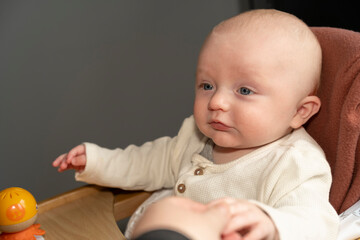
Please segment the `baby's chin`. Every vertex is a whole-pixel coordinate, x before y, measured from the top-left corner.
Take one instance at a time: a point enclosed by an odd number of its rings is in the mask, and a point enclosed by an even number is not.
[[[267,145],[277,140],[278,139],[276,139],[272,141],[266,141],[259,143],[252,144],[246,143],[244,143],[234,144],[234,141],[221,139],[214,138],[210,138],[213,142],[214,143],[214,147],[216,146],[217,148],[228,149],[228,151],[245,151],[250,152]]]
[[[216,147],[220,149],[228,149],[229,151],[233,151],[245,149],[249,148],[249,146],[241,145],[234,145],[232,141],[225,140],[221,139],[214,138],[210,138],[213,142],[214,143],[214,147]]]

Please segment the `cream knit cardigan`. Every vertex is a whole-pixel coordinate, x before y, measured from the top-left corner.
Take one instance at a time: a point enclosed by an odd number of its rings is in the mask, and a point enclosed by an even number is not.
[[[223,164],[215,164],[199,154],[205,145],[207,138],[199,132],[195,124],[193,115],[185,120],[177,136],[173,138],[164,137],[140,146],[131,145],[124,149],[109,150],[90,143],[86,143],[87,165],[82,173],[76,173],[76,180],[104,186],[135,190],[141,189],[150,191],[165,188],[174,188],[175,195],[187,197],[199,202],[205,203],[223,197],[230,197],[249,200],[261,207],[273,220],[278,229],[281,240],[322,240],[336,239],[338,228],[338,217],[328,200],[331,181],[331,172],[323,152],[317,143],[301,128],[282,138],[229,163]],[[198,169],[202,169],[202,174],[198,176],[195,172],[199,173]]]

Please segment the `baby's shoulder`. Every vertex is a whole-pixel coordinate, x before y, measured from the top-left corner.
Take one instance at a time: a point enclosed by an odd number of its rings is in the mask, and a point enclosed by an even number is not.
[[[324,168],[329,169],[329,165],[326,159],[325,154],[320,145],[308,134],[304,128],[299,129],[295,130],[290,134],[288,138],[283,141],[280,145],[282,149],[283,153],[283,161],[290,161],[294,163],[299,166],[310,166]]]
[[[307,132],[303,127],[300,128],[295,130],[287,137],[284,140],[280,145],[288,148],[289,151],[302,152],[305,154],[317,154],[324,155],[324,153],[321,147]]]

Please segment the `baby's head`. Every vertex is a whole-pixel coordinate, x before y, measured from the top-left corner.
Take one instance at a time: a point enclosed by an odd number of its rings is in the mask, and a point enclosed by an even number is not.
[[[216,145],[226,148],[250,149],[259,147],[276,140],[289,133],[294,129],[301,127],[305,122],[320,109],[320,101],[314,94],[319,86],[321,67],[321,48],[315,36],[305,23],[292,15],[275,10],[253,10],[228,19],[215,27],[207,38],[199,55],[196,80],[196,94],[194,108],[194,116],[199,129],[207,136],[213,139]]]

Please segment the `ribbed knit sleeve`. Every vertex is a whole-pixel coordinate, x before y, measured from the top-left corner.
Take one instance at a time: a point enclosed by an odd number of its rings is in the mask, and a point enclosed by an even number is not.
[[[169,188],[174,186],[180,170],[180,166],[187,165],[183,161],[188,158],[185,156],[189,152],[183,149],[193,149],[192,152],[201,148],[201,136],[195,132],[196,128],[192,117],[185,120],[177,136],[172,138],[168,137],[163,137],[144,144],[140,146],[130,145],[124,149],[117,148],[112,150],[100,147],[91,143],[85,143],[87,160],[86,166],[84,171],[75,175],[76,180],[103,186],[134,190],[146,190],[150,191],[163,188]]]

